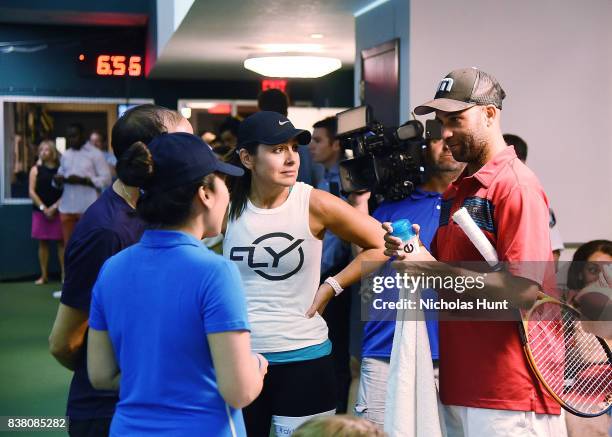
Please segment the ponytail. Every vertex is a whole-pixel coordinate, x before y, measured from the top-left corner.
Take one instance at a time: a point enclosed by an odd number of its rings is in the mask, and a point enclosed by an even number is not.
[[[146,187],[152,176],[154,171],[154,164],[152,156],[146,145],[142,141],[137,141],[130,146],[123,153],[118,160],[116,168],[119,179],[127,185],[135,187]]]
[[[237,149],[228,160],[229,163],[244,169],[244,174],[239,177],[226,177],[230,196],[230,201],[229,220],[236,220],[239,218],[246,207],[251,187],[251,172],[242,164]],[[245,146],[246,151],[250,154],[253,155],[257,153],[258,144],[256,143]]]

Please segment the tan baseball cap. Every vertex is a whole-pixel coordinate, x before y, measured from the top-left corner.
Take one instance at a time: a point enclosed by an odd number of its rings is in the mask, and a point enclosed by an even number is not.
[[[491,104],[502,110],[502,101],[506,95],[497,80],[491,75],[474,67],[454,70],[447,75],[440,83],[433,100],[427,102],[415,108],[414,111],[417,115],[424,115],[438,110],[446,112],[455,112],[464,110],[476,105],[487,105]]]

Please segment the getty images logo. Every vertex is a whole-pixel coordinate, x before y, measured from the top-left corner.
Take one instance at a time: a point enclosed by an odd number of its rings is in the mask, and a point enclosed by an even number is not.
[[[454,81],[452,78],[444,78],[440,83],[438,90],[438,92],[450,92],[452,88]]]

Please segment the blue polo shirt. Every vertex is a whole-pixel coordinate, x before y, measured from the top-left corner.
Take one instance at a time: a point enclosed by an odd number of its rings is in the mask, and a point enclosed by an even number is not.
[[[101,268],[106,260],[123,249],[137,242],[144,231],[144,223],[137,217],[135,212],[111,187],[103,192],[99,198],[88,208],[78,223],[66,247],[65,256],[66,277],[62,288],[61,303],[89,313],[92,289]],[[72,378],[68,398],[66,415],[73,419],[80,420],[112,417],[118,397],[116,392],[95,390],[89,382],[86,365],[86,355],[87,345],[85,344]]]
[[[321,275],[327,276],[336,274],[350,263],[351,259],[351,253],[350,244],[344,241],[328,230],[325,232],[323,240],[321,262]],[[341,187],[339,169],[338,163],[329,169],[325,169],[323,177],[317,186],[317,188],[338,196],[344,200],[347,200],[339,194]],[[334,183],[336,188],[332,189]],[[338,189],[338,193],[333,192]]]
[[[323,166],[314,162],[307,145],[300,145],[298,149],[300,159],[300,163],[298,171],[297,181],[304,182],[315,187],[322,176],[323,170]]]
[[[232,436],[232,429],[240,436],[246,435],[241,411],[228,406],[219,393],[207,335],[221,332],[249,330],[245,298],[238,270],[234,264],[206,248],[198,239],[181,231],[145,231],[140,242],[106,261],[94,288],[89,322],[92,329],[107,331],[111,340],[118,366],[121,370],[120,397],[111,426],[111,435],[195,435]]]
[[[417,188],[410,196],[399,201],[385,201],[378,207],[372,215],[381,222],[392,222],[399,219],[408,218],[412,223],[420,224],[420,239],[428,250],[435,233],[439,225],[439,221],[442,195],[437,192],[427,192]],[[395,328],[395,312],[389,312],[391,320],[375,321],[369,321],[365,323],[362,347],[362,358],[390,358]],[[432,359],[439,359],[438,342],[438,321],[434,314],[426,312],[426,323],[429,339]],[[390,271],[388,264],[384,271]],[[395,295],[393,299],[397,299],[397,289]]]

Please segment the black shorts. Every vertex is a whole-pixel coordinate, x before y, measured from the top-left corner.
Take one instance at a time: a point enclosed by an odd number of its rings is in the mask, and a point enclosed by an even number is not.
[[[257,399],[250,405],[242,410],[248,437],[268,437],[272,422],[273,416],[297,418],[335,411],[336,405],[336,385],[332,358],[328,355],[317,359],[283,364],[271,364],[265,377],[263,390]]]
[[[69,431],[68,433],[70,437],[107,437],[109,434],[112,418],[103,418],[79,420],[75,420],[71,419],[69,422]]]

